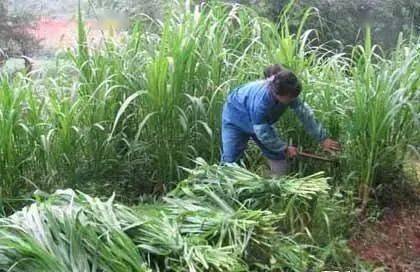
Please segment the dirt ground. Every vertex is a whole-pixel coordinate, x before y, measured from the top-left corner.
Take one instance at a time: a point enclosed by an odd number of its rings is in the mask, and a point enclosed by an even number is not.
[[[399,210],[392,211],[385,215],[383,219],[376,223],[368,225],[362,232],[351,240],[349,244],[354,251],[364,260],[379,266],[383,266],[385,271],[406,272],[415,272],[420,271],[420,205],[414,210],[410,210],[403,208]]]
[[[385,271],[400,272],[420,272],[420,187],[417,181],[408,193],[405,189],[398,192],[399,188],[394,188],[394,192],[399,196],[391,197],[392,201],[388,206],[383,209],[383,216],[379,221],[371,223],[363,223],[362,229],[350,240],[349,244],[353,251],[364,260],[373,264],[379,267],[383,267]],[[415,162],[414,164],[417,171],[417,177],[420,177],[420,162]]]

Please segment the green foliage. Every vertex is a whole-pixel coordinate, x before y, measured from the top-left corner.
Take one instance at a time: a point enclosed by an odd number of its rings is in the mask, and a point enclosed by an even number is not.
[[[137,23],[129,33],[104,39],[102,48],[90,48],[80,8],[78,15],[79,46],[56,59],[56,73],[45,78],[30,78],[20,74],[12,78],[2,74],[0,81],[0,214],[10,214],[15,208],[30,201],[29,193],[36,189],[51,191],[65,187],[100,195],[108,195],[115,190],[117,200],[133,203],[141,193],[161,192],[176,187],[161,201],[132,208],[113,203],[114,196],[106,202],[75,191],[58,191],[46,199],[41,199],[0,221],[0,270],[29,271],[299,271],[336,267],[341,269],[354,262],[345,242],[358,201],[367,206],[370,191],[400,175],[410,145],[419,146],[419,41],[404,41],[402,36],[389,58],[384,57],[378,47],[373,45],[370,27],[365,28],[364,46],[353,46],[351,55],[330,51],[324,46],[314,46],[314,32],[303,28],[317,10],[307,9],[296,25],[293,19],[293,5],[286,6],[278,24],[257,16],[256,12],[243,6],[212,3],[197,7],[179,5],[168,11],[164,21],[155,21],[155,33],[143,24]],[[333,138],[339,139],[344,146],[338,162],[330,165],[301,160],[293,162],[296,175],[279,179],[267,179],[237,166],[209,165],[200,159],[198,168],[183,171],[195,166],[195,157],[202,157],[212,165],[220,159],[220,117],[224,100],[229,90],[241,83],[259,78],[265,65],[280,62],[297,73],[304,84],[303,99],[310,104]],[[319,150],[317,144],[307,136],[293,114],[287,112],[281,119],[278,127],[283,138],[306,149]],[[251,170],[261,171],[263,160],[260,153],[251,147],[246,162]]]
[[[162,19],[164,12],[165,6],[164,1],[160,0],[151,1],[141,0],[131,1],[133,0],[88,0],[90,7],[95,12],[101,11],[106,13],[111,11],[123,14],[128,17],[132,20],[141,20],[142,16],[146,16],[155,19]]]
[[[340,250],[343,246],[323,246],[311,238],[312,227],[308,224],[302,226],[302,231],[286,226],[279,230],[290,217],[292,221],[299,221],[300,214],[306,214],[315,221],[315,215],[324,213],[327,207],[331,209],[339,208],[334,202],[325,200],[323,204],[312,210],[308,204],[328,193],[329,187],[321,174],[300,178],[264,179],[238,166],[211,166],[201,161],[199,167],[190,171],[190,176],[165,198],[163,203],[141,204],[134,209],[113,202],[113,197],[105,201],[69,190],[60,190],[46,198],[39,195],[34,203],[6,218],[0,219],[0,269],[18,271],[185,271],[300,271],[310,268],[320,269],[326,265],[330,265],[331,250]],[[287,215],[290,204],[300,208],[299,214]],[[273,205],[281,197],[285,198],[280,205]],[[251,192],[257,192],[252,200]]]
[[[352,70],[354,81],[354,88],[352,124],[347,131],[352,141],[354,155],[349,163],[353,168],[358,170],[360,174],[359,184],[363,187],[363,202],[368,202],[368,191],[371,186],[380,183],[390,182],[397,172],[401,172],[408,147],[419,139],[416,129],[419,120],[416,105],[419,101],[418,87],[419,75],[417,70],[419,59],[419,55],[417,51],[405,52],[405,57],[399,61],[394,58],[394,63],[388,60],[383,60],[375,54],[370,43],[369,28],[368,28],[364,47],[355,47],[354,52],[356,60]],[[375,63],[377,59],[379,63]]]
[[[280,15],[292,1],[294,6],[289,24],[292,29],[297,29],[300,24],[302,14],[310,7],[315,8],[317,12],[317,16],[313,17],[307,24],[307,29],[316,29],[321,43],[327,43],[334,48],[339,48],[343,45],[363,44],[363,37],[364,27],[367,22],[372,25],[372,35],[375,42],[385,48],[390,49],[394,48],[400,32],[406,35],[413,35],[414,40],[418,36],[420,28],[420,7],[418,1],[408,0],[394,0],[372,1],[357,0],[355,1],[337,0],[333,1],[325,0],[303,0],[299,1],[281,0],[263,0],[259,1],[245,0],[226,0],[223,2],[238,3],[250,6],[263,16],[269,18],[275,22],[279,20]],[[330,43],[334,40],[339,43]]]
[[[313,32],[304,30],[303,25],[315,11],[311,8],[304,13],[298,30],[295,34],[289,25],[293,6],[286,8],[278,25],[258,16],[255,12],[242,6],[214,3],[200,7],[180,6],[168,13],[164,22],[156,22],[157,32],[151,33],[138,23],[130,33],[105,39],[103,47],[91,49],[84,28],[82,15],[79,9],[79,43],[77,49],[57,59],[57,74],[53,77],[32,79],[19,76],[14,79],[2,77],[0,88],[0,110],[2,121],[0,170],[2,170],[1,189],[2,209],[10,210],[8,203],[36,188],[51,190],[65,186],[105,195],[116,190],[118,199],[134,201],[140,193],[165,190],[186,176],[179,166],[191,167],[195,158],[199,156],[212,163],[219,160],[220,116],[225,96],[232,87],[247,81],[259,78],[264,65],[279,62],[295,71],[302,80],[304,87],[303,99],[314,108],[316,116],[324,123],[331,136],[340,140],[344,146],[344,151],[337,165],[326,165],[297,161],[294,169],[301,173],[310,174],[323,170],[332,178],[331,182],[346,192],[359,192],[365,204],[370,188],[387,181],[402,171],[401,165],[409,144],[418,144],[418,72],[419,63],[418,44],[401,40],[390,59],[384,58],[366,35],[364,47],[354,47],[352,56],[329,51],[324,47],[313,47]],[[281,119],[279,127],[282,137],[305,148],[316,149],[317,145],[305,133],[292,114],[288,113]],[[261,156],[252,149],[251,169],[260,169]]]
[[[35,22],[34,14],[28,12],[16,13],[9,12],[8,1],[2,0],[0,4],[0,37],[1,35],[0,44],[0,69],[4,60],[4,59],[29,55],[40,49],[39,40],[30,32],[34,27],[34,20]]]

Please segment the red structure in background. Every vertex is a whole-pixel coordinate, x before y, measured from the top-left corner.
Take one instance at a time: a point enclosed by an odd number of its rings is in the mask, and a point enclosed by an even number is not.
[[[64,48],[72,46],[76,43],[77,39],[77,21],[74,19],[66,19],[62,18],[58,19],[48,18],[41,18],[36,24],[34,29],[31,30],[37,39],[41,40],[41,45],[47,49],[56,48]],[[86,27],[90,30],[97,31],[97,24],[92,20],[86,20],[85,23]]]

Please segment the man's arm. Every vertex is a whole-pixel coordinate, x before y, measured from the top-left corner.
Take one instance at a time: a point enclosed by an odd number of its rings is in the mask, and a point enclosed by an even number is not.
[[[327,137],[326,131],[320,123],[316,121],[314,116],[313,111],[305,102],[303,102],[297,97],[290,105],[294,112],[302,123],[304,127],[306,132],[312,136],[313,138],[319,142],[323,142]]]
[[[279,159],[283,157],[287,148],[287,143],[282,140],[278,135],[276,131],[273,127],[274,126],[267,124],[269,123],[265,123],[263,124],[254,124],[253,127],[255,133],[257,138],[265,148],[274,154],[278,154]]]
[[[255,134],[257,138],[260,142],[265,148],[276,156],[279,160],[284,158],[285,152],[287,148],[287,143],[282,140],[278,135],[275,128],[271,125],[269,123],[267,119],[267,114],[269,110],[269,106],[265,103],[261,101],[262,102],[258,103],[251,114],[251,120],[253,125],[253,129]]]

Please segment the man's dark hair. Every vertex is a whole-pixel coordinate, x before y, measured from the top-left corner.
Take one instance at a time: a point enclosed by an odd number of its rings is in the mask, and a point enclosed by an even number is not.
[[[264,77],[265,79],[269,78],[274,75],[284,70],[286,70],[279,64],[272,64],[274,65],[267,66],[264,70]]]
[[[298,79],[294,73],[288,70],[285,69],[275,74],[273,79],[269,82],[270,90],[271,91],[280,96],[284,96],[295,97],[299,96],[300,93],[302,88],[300,83]]]

